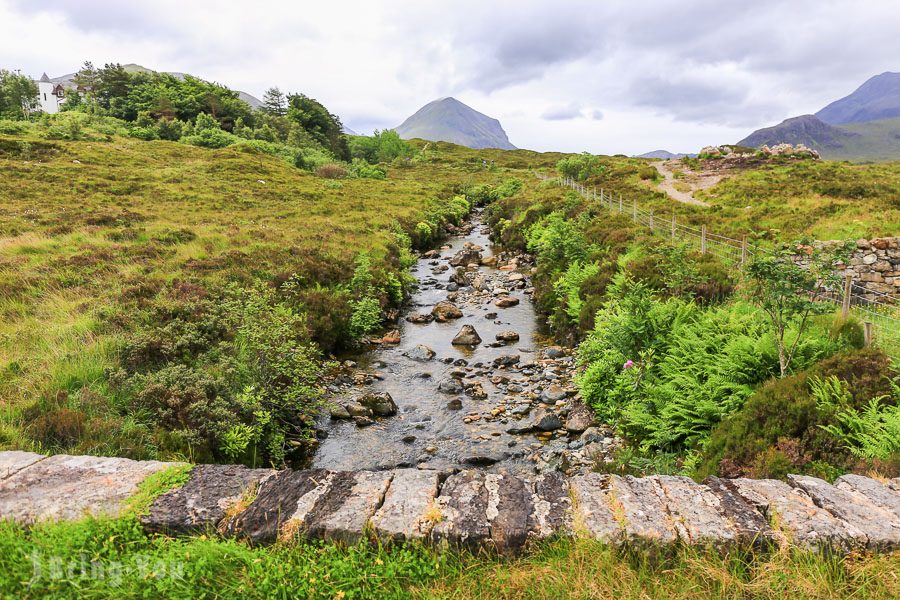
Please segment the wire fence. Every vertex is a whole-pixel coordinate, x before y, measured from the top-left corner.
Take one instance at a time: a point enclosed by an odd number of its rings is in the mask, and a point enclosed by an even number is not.
[[[555,178],[557,185],[571,188],[586,199],[606,208],[612,212],[630,216],[634,223],[649,228],[653,233],[694,248],[702,254],[710,254],[737,268],[743,268],[753,256],[762,254],[767,251],[749,242],[745,235],[740,240],[710,232],[705,224],[698,228],[679,223],[675,214],[663,215],[641,208],[636,200],[628,200],[602,189],[588,188],[570,178]],[[866,344],[876,344],[893,359],[900,360],[900,297],[864,288],[847,276],[843,290],[827,292],[823,301],[830,302],[840,308],[845,319],[850,313],[863,323]],[[544,180],[550,177],[538,175]]]

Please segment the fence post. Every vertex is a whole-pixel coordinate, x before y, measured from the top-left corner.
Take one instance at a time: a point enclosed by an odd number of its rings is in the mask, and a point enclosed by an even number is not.
[[[676,215],[673,211],[671,225],[671,236],[674,241],[676,238]]]
[[[852,275],[848,273],[845,277],[844,289],[843,290],[842,306],[841,310],[842,320],[847,320],[849,316],[850,305],[851,301],[852,281]]]
[[[653,210],[650,210],[649,215],[649,225],[652,231],[653,228],[654,230],[654,219]]]
[[[619,213],[622,213],[623,211],[623,201],[621,195],[619,197]]]
[[[701,228],[701,255],[705,255],[707,251],[707,227],[704,223]]]
[[[748,240],[747,235],[743,235],[741,243],[741,266],[745,265],[747,261],[748,249]]]
[[[873,323],[866,321],[864,324],[864,342],[865,346],[869,346],[873,343],[874,339],[874,328]]]
[[[637,203],[636,199],[634,200],[633,201],[633,222],[637,224]]]

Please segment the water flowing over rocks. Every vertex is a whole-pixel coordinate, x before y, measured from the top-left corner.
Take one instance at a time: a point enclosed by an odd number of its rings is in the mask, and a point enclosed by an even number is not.
[[[391,543],[419,540],[441,547],[490,548],[512,554],[534,541],[556,536],[593,538],[618,546],[651,548],[682,544],[723,549],[776,546],[845,552],[866,550],[891,551],[900,548],[900,525],[895,508],[900,504],[900,482],[885,482],[856,475],[840,477],[833,485],[809,476],[787,476],[789,481],[709,478],[701,484],[679,476],[624,477],[594,473],[566,477],[559,472],[528,474],[505,471],[401,468],[382,471],[284,470],[251,469],[232,465],[199,465],[192,468],[185,484],[158,497],[141,520],[147,531],[175,535],[214,531],[259,545],[302,538],[355,542],[366,538]],[[74,520],[90,516],[116,516],[148,475],[178,463],[81,456],[44,456],[0,451],[0,465],[25,465],[0,481],[0,518],[26,524],[49,520]],[[473,455],[472,464],[500,459]]]

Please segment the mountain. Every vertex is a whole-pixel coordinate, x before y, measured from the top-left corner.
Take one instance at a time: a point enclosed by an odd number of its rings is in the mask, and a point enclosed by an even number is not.
[[[817,117],[826,123],[836,125],[867,122],[889,118],[900,117],[900,73],[886,72],[871,78],[849,95],[830,104],[816,113]]]
[[[665,159],[663,160],[683,158],[690,156],[697,156],[684,153],[674,153],[661,149],[634,156],[634,158],[657,159]]]
[[[407,119],[395,131],[404,139],[419,138],[434,141],[445,141],[477,149],[483,148],[516,149],[510,142],[499,121],[475,110],[452,97],[448,97],[428,103]]]
[[[257,98],[248,93],[237,90],[238,98],[251,106],[251,108],[256,109],[262,106],[262,102]],[[71,73],[51,78],[51,82],[60,83],[66,88],[75,88],[74,79],[76,73]],[[153,73],[154,71],[145,67],[132,63],[122,65],[125,71],[132,74],[137,73]],[[166,72],[179,79],[184,79],[186,73],[176,72]]]
[[[770,146],[780,143],[803,144],[818,151],[822,158],[855,161],[883,161],[900,160],[900,73],[887,72],[871,78],[851,94],[830,104],[813,115],[805,115],[788,119],[777,125],[757,130],[739,142],[738,145],[756,147],[766,144]]]
[[[843,147],[847,139],[857,135],[822,121],[816,115],[805,115],[787,119],[778,125],[758,130],[737,144],[757,148],[765,144],[770,146],[780,143],[789,143],[794,145],[801,143],[820,152]]]

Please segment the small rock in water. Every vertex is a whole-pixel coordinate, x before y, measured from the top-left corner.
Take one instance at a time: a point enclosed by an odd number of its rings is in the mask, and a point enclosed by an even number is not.
[[[352,415],[349,412],[346,407],[338,405],[330,409],[330,417],[333,419],[350,419]]]
[[[383,417],[395,415],[398,408],[390,394],[386,392],[381,392],[364,395],[360,398],[359,403],[370,409],[374,415]]]
[[[441,322],[445,322],[449,320],[461,318],[463,314],[461,310],[457,306],[450,302],[446,301],[441,301],[434,306],[431,312],[431,314],[436,321]]]
[[[516,342],[521,338],[517,332],[510,330],[506,330],[500,332],[495,335],[495,339],[498,341],[507,343],[512,342]]]
[[[516,354],[517,355],[503,355],[498,357],[493,360],[493,364],[495,367],[506,366],[510,366],[514,365],[520,361],[520,356]]]
[[[385,334],[381,340],[383,344],[399,344],[401,341],[401,336],[400,331],[395,329]]]
[[[542,354],[545,358],[552,359],[557,359],[566,356],[566,353],[564,349],[558,346],[551,346],[544,349]]]
[[[547,404],[555,403],[568,397],[569,393],[567,390],[556,384],[552,384],[545,390],[541,394],[541,401]]]
[[[454,345],[473,346],[480,344],[482,340],[478,333],[472,325],[465,324],[453,339],[451,343]]]
[[[519,304],[519,299],[514,297],[508,296],[501,296],[495,300],[494,305],[500,308],[506,308],[515,306]]]
[[[570,412],[566,420],[565,427],[569,433],[581,433],[591,427],[594,421],[594,416],[591,410],[586,406],[578,402]]]
[[[353,419],[357,427],[361,428],[373,425],[375,422],[372,418],[365,416],[357,416]]]
[[[453,378],[449,378],[440,382],[438,386],[438,390],[443,393],[450,394],[457,394],[463,392],[464,389],[462,384],[459,379]]]
[[[484,389],[480,382],[476,382],[466,387],[465,392],[466,394],[474,399],[487,399],[487,394]]]
[[[434,320],[434,316],[430,314],[422,314],[417,312],[413,312],[406,317],[406,320],[411,323],[418,324],[424,324],[429,323]]]
[[[359,403],[347,403],[344,407],[351,417],[356,417],[363,416],[368,417],[372,415],[373,413],[371,409]]]
[[[448,410],[461,410],[463,407],[461,399],[453,399],[448,402],[447,407]]]
[[[402,441],[407,444],[411,444],[417,440],[416,436],[412,435],[407,435],[402,438]]]
[[[434,350],[427,346],[420,344],[403,354],[414,361],[426,362],[432,360],[435,356]]]
[[[544,432],[550,432],[555,430],[562,426],[562,424],[559,417],[545,408],[538,409],[533,418],[532,425],[533,428]]]
[[[484,315],[484,319],[492,320],[496,319],[498,315],[498,313],[494,312],[489,312]]]

